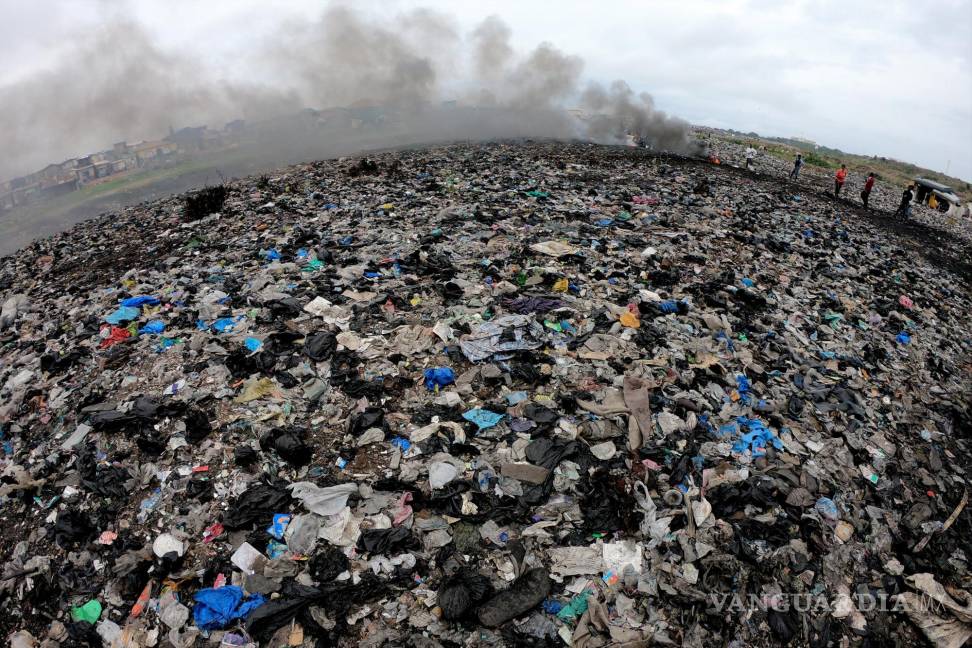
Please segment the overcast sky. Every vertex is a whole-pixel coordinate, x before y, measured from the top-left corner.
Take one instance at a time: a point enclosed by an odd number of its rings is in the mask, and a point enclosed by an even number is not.
[[[624,78],[635,90],[651,92],[658,107],[696,123],[772,135],[799,136],[851,152],[895,157],[972,180],[972,8],[971,0],[927,0],[921,3],[887,0],[856,2],[845,0],[725,0],[711,1],[590,0],[461,2],[441,0],[419,2],[358,0],[352,6],[381,20],[423,6],[442,13],[459,34],[466,34],[492,13],[510,25],[514,49],[526,53],[543,41],[584,59],[583,78],[604,81]],[[308,0],[37,0],[0,0],[0,90],[58,65],[59,58],[70,54],[85,32],[123,16],[138,21],[162,49],[186,55],[222,77],[252,81],[269,74],[252,60],[252,52],[269,39],[279,39],[283,23],[318,19],[326,3]],[[14,135],[0,130],[0,146]],[[153,134],[129,133],[130,141]]]

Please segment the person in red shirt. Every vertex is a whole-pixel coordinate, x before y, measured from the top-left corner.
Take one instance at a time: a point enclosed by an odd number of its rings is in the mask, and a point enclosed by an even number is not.
[[[870,195],[874,185],[875,181],[875,175],[872,171],[868,176],[865,183],[863,190],[861,192],[861,197],[863,205],[865,209],[869,209],[868,203]]]
[[[835,177],[835,199],[839,199],[839,194],[846,180],[847,173],[847,169],[845,164],[841,164],[841,168],[837,170]]]

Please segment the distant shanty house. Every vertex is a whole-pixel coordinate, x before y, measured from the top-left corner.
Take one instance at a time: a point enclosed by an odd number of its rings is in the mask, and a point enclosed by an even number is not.
[[[6,189],[0,196],[0,204],[4,209],[8,209],[25,204],[34,198],[38,193],[40,189],[40,183],[36,179],[32,180],[26,176],[15,178],[5,183]],[[38,174],[30,174],[35,177]]]
[[[79,186],[83,185],[96,179],[97,175],[94,163],[95,161],[94,156],[90,155],[79,157],[76,164],[75,171],[76,178]]]
[[[38,182],[45,179],[55,179],[63,175],[63,170],[59,164],[49,164],[40,171],[30,175],[35,177]]]
[[[132,146],[131,149],[134,154],[137,167],[143,167],[149,165],[156,164],[173,156],[178,151],[178,145],[172,142],[162,141],[146,141]]]
[[[94,163],[95,173],[95,178],[103,178],[113,174],[113,161],[109,160],[104,160]]]
[[[932,203],[936,208],[943,212],[948,212],[954,207],[960,207],[962,203],[960,198],[951,187],[925,178],[916,178],[915,182],[916,188],[916,199],[919,203],[926,204]]]
[[[75,174],[65,174],[54,178],[49,178],[41,181],[38,192],[39,196],[46,198],[54,198],[77,190],[78,186],[78,182]]]
[[[185,127],[176,131],[172,131],[165,139],[165,141],[175,144],[180,150],[193,152],[204,149],[204,134],[206,130],[205,126],[199,127]]]
[[[380,126],[386,119],[386,109],[380,105],[374,104],[367,100],[361,100],[351,105],[347,111],[351,120],[351,127],[356,129],[365,126]]]

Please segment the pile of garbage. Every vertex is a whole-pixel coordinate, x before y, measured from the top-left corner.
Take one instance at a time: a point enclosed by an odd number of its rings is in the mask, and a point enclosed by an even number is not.
[[[972,352],[970,283],[962,269],[827,197],[696,160],[586,144],[502,142],[455,145],[302,165],[105,215],[5,258],[0,266],[0,494],[3,513],[0,626],[14,646],[574,646],[961,645],[972,633],[968,484]]]

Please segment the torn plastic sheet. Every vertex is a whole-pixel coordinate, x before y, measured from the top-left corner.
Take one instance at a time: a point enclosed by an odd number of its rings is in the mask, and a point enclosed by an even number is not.
[[[340,513],[347,503],[349,497],[358,491],[357,485],[352,483],[338,485],[330,487],[319,487],[309,482],[296,482],[288,486],[291,490],[294,498],[300,500],[307,510],[322,516],[331,516]]]
[[[480,431],[496,426],[505,416],[485,409],[476,408],[468,411],[463,414],[463,418],[471,422],[475,423]]]
[[[473,333],[460,337],[460,347],[464,355],[472,362],[480,362],[498,354],[500,355],[514,351],[539,349],[543,344],[545,339],[544,327],[533,318],[525,315],[507,315],[479,325]]]

